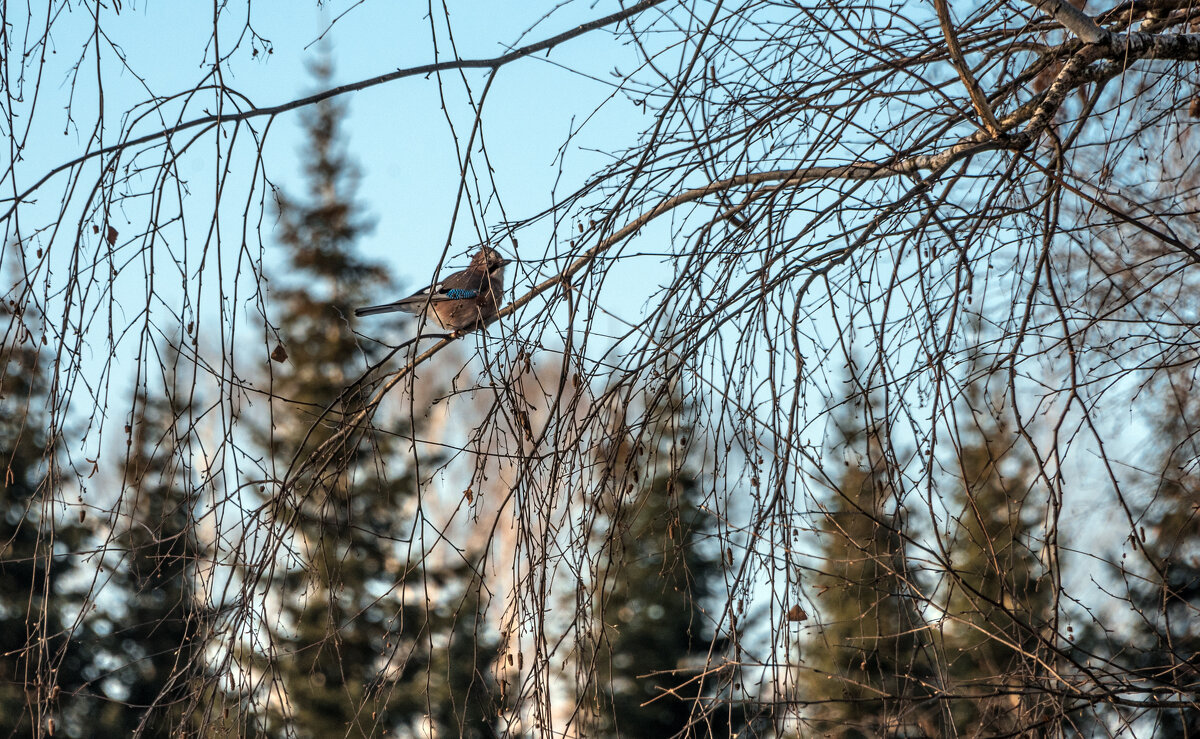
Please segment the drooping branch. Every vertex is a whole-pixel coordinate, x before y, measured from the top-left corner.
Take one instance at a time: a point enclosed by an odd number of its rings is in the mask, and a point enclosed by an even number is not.
[[[627,20],[652,7],[661,4],[667,0],[642,0],[630,7],[583,24],[546,39],[523,46],[496,57],[473,59],[459,59],[404,68],[355,82],[334,87],[310,95],[273,106],[253,107],[233,113],[210,114],[88,152],[49,170],[32,185],[26,188],[14,197],[10,206],[0,217],[0,221],[11,217],[16,208],[54,176],[96,158],[120,152],[136,146],[171,137],[175,134],[190,129],[207,125],[246,121],[263,117],[269,117],[312,105],[339,96],[405,78],[422,76],[448,71],[474,69],[496,70],[510,63],[538,52],[545,51],[597,29]]]
[[[683,205],[742,187],[766,185],[758,196],[823,180],[872,180],[901,176],[916,176],[923,172],[942,172],[958,161],[988,151],[1026,149],[1041,136],[1070,91],[1097,79],[1092,62],[1103,57],[1120,56],[1122,61],[1104,68],[1114,74],[1117,66],[1123,68],[1138,58],[1150,57],[1200,60],[1200,36],[1181,35],[1164,39],[1147,33],[1116,36],[1108,47],[1086,47],[1067,62],[1046,91],[996,123],[1004,130],[1011,130],[1023,124],[1025,128],[1018,133],[993,137],[987,130],[978,130],[937,153],[913,155],[893,161],[856,163],[832,166],[816,166],[745,174],[724,179],[671,196],[643,213],[583,253],[560,272],[536,285],[497,313],[497,319],[505,319],[547,291],[570,285],[572,277],[587,268],[600,255],[634,235],[653,221]],[[328,453],[370,418],[384,397],[415,369],[453,342],[453,337],[440,341],[394,373],[363,408],[345,421],[341,429],[327,440],[295,470],[289,472],[289,478],[322,463]]]

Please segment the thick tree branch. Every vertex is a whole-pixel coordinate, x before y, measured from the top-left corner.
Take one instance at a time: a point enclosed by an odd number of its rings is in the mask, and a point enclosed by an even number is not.
[[[1101,27],[1090,17],[1064,0],[1026,0],[1031,4],[1052,17],[1085,43],[1092,44],[1101,44],[1110,40],[1112,34]]]
[[[935,7],[951,59],[979,117],[988,131],[994,136],[1000,135],[1002,130],[983,92],[972,74],[961,50],[952,22],[947,0],[934,0]]]

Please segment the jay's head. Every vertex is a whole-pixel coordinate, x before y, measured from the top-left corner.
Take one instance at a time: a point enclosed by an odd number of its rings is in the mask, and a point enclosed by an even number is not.
[[[487,270],[490,274],[496,272],[512,261],[502,257],[499,252],[489,246],[484,246],[473,257],[471,263],[471,268],[476,269],[482,269]]]

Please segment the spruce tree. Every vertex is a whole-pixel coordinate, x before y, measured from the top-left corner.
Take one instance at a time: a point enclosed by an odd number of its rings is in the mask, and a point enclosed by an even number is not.
[[[1048,721],[1061,714],[1057,707],[1045,704],[1048,694],[1038,688],[1046,677],[1043,665],[1055,661],[1040,637],[1047,632],[1054,590],[1036,549],[1044,545],[1040,522],[1045,519],[1036,509],[1036,472],[1031,458],[1021,452],[1023,442],[1011,425],[1003,396],[986,394],[982,378],[970,386],[959,409],[958,479],[948,500],[954,529],[951,536],[952,574],[947,609],[950,616],[943,629],[950,699],[947,703],[955,729],[961,734],[989,736],[1013,735],[1028,731],[1049,731]]]
[[[277,666],[286,694],[287,729],[302,737],[373,736],[431,721],[448,735],[486,735],[491,714],[486,677],[495,651],[475,638],[484,630],[462,570],[427,573],[419,550],[410,566],[408,543],[420,527],[410,512],[417,492],[416,467],[404,456],[410,446],[399,441],[419,430],[408,417],[389,422],[389,433],[368,434],[337,449],[328,464],[307,477],[291,478],[283,498],[295,505],[275,509],[291,532],[291,562],[273,584],[283,614],[276,630]],[[356,381],[380,352],[355,338],[353,308],[371,302],[373,290],[387,285],[384,269],[357,256],[355,244],[367,225],[355,196],[356,174],[344,151],[339,128],[345,111],[335,100],[322,101],[305,120],[309,143],[305,164],[309,194],[305,202],[279,194],[279,240],[287,253],[290,272],[275,298],[280,314],[287,317],[277,334],[289,358],[277,368],[272,390],[281,398],[264,441],[281,480],[294,459],[307,459],[363,401],[366,393]],[[328,64],[316,67],[318,81],[327,86],[331,75]],[[333,412],[319,420],[322,409],[334,404]],[[436,580],[444,587],[425,587]]]
[[[61,494],[62,480],[57,464],[62,442],[50,420],[53,398],[50,388],[50,365],[44,344],[32,330],[36,322],[32,310],[13,312],[5,300],[0,303],[0,325],[3,329],[3,342],[0,346],[0,736],[26,736],[48,731],[52,724],[65,729],[63,715],[72,713],[76,704],[87,700],[81,652],[66,628],[64,609],[78,607],[78,603],[63,587],[76,567],[72,555],[80,550],[86,532],[76,519],[64,517],[54,502]]]
[[[1200,458],[1200,440],[1194,430],[1200,427],[1200,399],[1190,374],[1195,368],[1186,366],[1169,373],[1155,395],[1163,410],[1156,417],[1156,438],[1151,447],[1153,456],[1148,468],[1152,473],[1146,484],[1147,506],[1138,543],[1146,564],[1126,576],[1134,619],[1132,627],[1110,635],[1117,663],[1126,664],[1147,688],[1155,691],[1160,698],[1159,707],[1149,713],[1155,738],[1200,737],[1200,611],[1200,518],[1196,504],[1200,498],[1200,476],[1195,461]]]
[[[197,533],[195,490],[191,473],[191,395],[186,382],[176,382],[180,355],[170,350],[164,370],[172,377],[160,388],[140,387],[135,395],[129,447],[123,463],[124,475],[118,521],[105,550],[120,557],[106,588],[119,588],[125,595],[108,606],[116,611],[105,614],[108,626],[92,647],[95,662],[103,665],[99,685],[110,699],[90,717],[104,734],[116,736],[179,737],[200,724],[206,702],[204,643],[214,615],[197,588],[196,573],[205,554]]]
[[[843,407],[851,409],[835,417],[836,439],[824,457],[843,468],[824,510],[819,552],[820,574],[814,579],[823,628],[818,638],[804,646],[804,671],[797,677],[796,698],[806,706],[805,721],[818,735],[853,738],[939,734],[940,718],[936,703],[929,700],[937,683],[933,647],[916,600],[906,549],[907,532],[895,479],[896,469],[887,426],[871,398],[852,394]]]
[[[725,699],[728,692],[712,676],[703,681],[696,679],[712,658],[719,662],[729,647],[728,639],[714,637],[711,612],[721,606],[713,602],[723,581],[723,563],[713,515],[704,507],[703,464],[692,451],[696,433],[694,412],[685,401],[682,389],[675,383],[659,395],[648,391],[649,401],[636,425],[641,429],[626,441],[608,446],[614,491],[609,499],[605,560],[597,573],[596,617],[601,629],[594,654],[596,735],[630,737],[729,736],[745,723],[745,705]]]

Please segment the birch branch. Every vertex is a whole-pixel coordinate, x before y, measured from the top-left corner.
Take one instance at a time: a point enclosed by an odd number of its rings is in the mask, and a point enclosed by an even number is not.
[[[994,136],[1000,135],[1002,130],[982,90],[972,74],[966,62],[953,27],[947,0],[934,0],[935,7],[951,59],[978,115],[987,130]]]
[[[1091,17],[1064,0],[1025,0],[1043,12],[1052,17],[1083,42],[1089,44],[1102,44],[1111,40],[1112,34],[1098,25]]]

